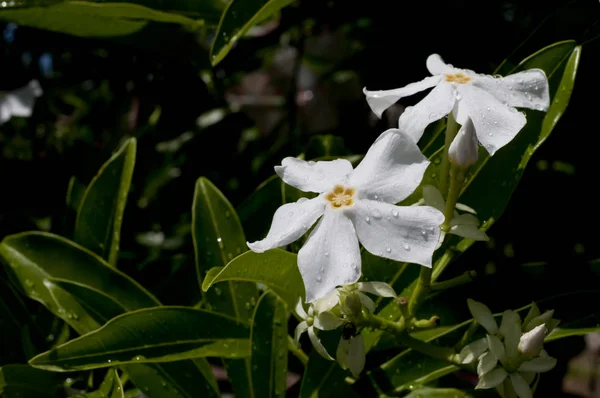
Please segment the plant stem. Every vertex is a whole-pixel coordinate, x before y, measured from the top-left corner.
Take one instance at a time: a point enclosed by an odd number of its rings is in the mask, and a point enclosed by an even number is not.
[[[432,273],[432,268],[422,266],[420,270],[419,279],[418,277],[417,283],[411,297],[409,301],[409,313],[410,317],[414,317],[419,308],[430,290]]]
[[[306,353],[301,349],[297,347],[296,346],[291,336],[288,335],[288,350],[295,356],[299,359],[301,363],[305,366],[308,364],[309,359]]]
[[[451,221],[454,215],[455,207],[457,201],[460,195],[460,192],[463,186],[466,169],[457,165],[453,164],[450,170],[450,187],[447,198],[446,203],[444,214],[445,218],[444,222],[441,226],[442,231],[447,233],[450,229]]]
[[[476,271],[468,271],[459,276],[445,281],[434,283],[431,286],[431,291],[437,291],[444,290],[455,287],[472,282],[476,276]]]
[[[434,265],[433,270],[431,281],[434,282],[436,281],[445,269],[450,262],[454,256],[454,251],[450,249],[447,249]]]
[[[458,131],[458,125],[454,118],[453,114],[451,111],[448,116],[447,121],[445,135],[445,141],[442,159],[441,163],[439,177],[440,175],[439,189],[442,194],[445,199],[448,192],[448,183],[449,179],[450,165],[448,154],[448,150]]]

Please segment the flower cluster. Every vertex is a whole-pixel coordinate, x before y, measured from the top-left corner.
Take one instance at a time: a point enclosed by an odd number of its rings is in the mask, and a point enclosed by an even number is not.
[[[476,388],[486,389],[495,387],[502,397],[516,395],[522,398],[531,398],[532,394],[530,386],[538,374],[552,369],[556,364],[556,360],[548,355],[543,349],[544,338],[558,325],[559,321],[552,318],[554,311],[550,310],[541,314],[535,302],[523,321],[517,312],[510,310],[504,311],[499,328],[488,307],[479,302],[469,299],[468,306],[474,318],[487,332],[486,337],[475,341],[463,348],[459,356],[462,363],[471,363],[477,360],[477,372],[480,379]]]

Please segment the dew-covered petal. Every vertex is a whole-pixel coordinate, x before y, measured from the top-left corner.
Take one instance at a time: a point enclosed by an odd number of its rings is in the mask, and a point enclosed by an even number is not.
[[[401,98],[409,96],[434,86],[440,81],[441,77],[439,76],[430,76],[418,82],[411,83],[404,87],[390,90],[384,90],[370,91],[365,88],[363,89],[363,93],[365,94],[367,102],[374,113],[380,118],[383,112]]]
[[[358,282],[358,290],[376,295],[380,297],[396,297],[397,295],[393,288],[388,284],[384,282]]]
[[[294,342],[296,346],[299,346],[299,341],[300,337],[304,332],[308,330],[309,327],[307,322],[306,321],[302,321],[296,326],[294,336]]]
[[[465,116],[463,116],[459,110],[459,118],[470,117],[474,124],[478,140],[491,155],[511,141],[526,123],[526,118],[524,114],[518,111],[513,107],[508,106],[502,103],[491,94],[475,86],[466,84],[458,88],[460,94],[462,95],[461,108],[465,109]],[[461,125],[465,123],[466,120],[457,120]]]
[[[451,84],[444,82],[440,82],[429,94],[413,107],[409,107],[400,115],[398,128],[406,133],[417,143],[422,136],[426,127],[431,123],[449,114],[452,110],[456,101],[456,95],[455,88]]]
[[[310,235],[304,246],[300,250],[298,254],[298,264],[305,286],[307,302],[312,302],[328,295],[337,287],[354,283],[360,278],[361,262],[359,246],[354,226],[342,210],[328,209]]]
[[[441,193],[435,186],[429,185],[424,185],[422,189],[423,197],[425,205],[431,206],[443,212],[445,209],[445,201]]]
[[[438,75],[446,72],[450,72],[453,70],[453,66],[445,63],[439,54],[431,54],[426,61],[426,66],[429,72],[433,75]]]
[[[478,75],[474,81],[473,85],[489,92],[502,102],[510,106],[533,109],[543,111],[547,111],[550,103],[548,80],[544,71],[540,69],[530,69],[504,77],[496,78],[485,75]]]
[[[308,328],[308,333],[311,343],[315,349],[320,355],[326,359],[330,360],[334,360],[322,344],[315,332],[314,327],[312,327],[312,326]]]
[[[540,373],[542,372],[546,372],[554,368],[558,361],[554,358],[547,356],[543,357],[541,356],[525,362],[519,367],[519,372],[536,372]]]
[[[478,363],[477,368],[477,372],[480,377],[484,375],[492,370],[497,366],[498,360],[492,353],[488,351],[481,356]]]
[[[488,343],[487,338],[484,337],[473,342],[467,345],[460,351],[459,356],[460,363],[467,364],[472,362],[476,359],[480,357],[488,348]]]
[[[533,398],[532,392],[529,386],[522,376],[517,373],[511,373],[510,376],[510,380],[515,391],[520,398]]]
[[[37,80],[32,80],[25,86],[13,91],[0,96],[0,123],[3,123],[7,121],[13,116],[29,117],[32,113],[36,98],[42,95],[42,90]]]
[[[478,241],[488,241],[489,239],[485,232],[479,230],[479,221],[474,215],[470,214],[463,214],[452,218],[451,222],[450,233],[463,237],[471,239]]]
[[[278,208],[274,215],[270,229],[266,237],[262,240],[251,243],[247,243],[248,247],[254,252],[261,253],[267,250],[279,247],[284,246],[295,241],[305,234],[308,230],[324,212],[326,201],[321,197],[317,197],[309,200],[302,198],[296,202],[286,204]]]
[[[361,162],[349,177],[349,185],[356,189],[358,197],[379,200],[389,203],[398,203],[413,193],[419,185],[430,162],[422,153],[414,141],[398,129],[390,129],[382,133],[370,148]]]
[[[492,354],[501,362],[505,362],[506,358],[506,353],[505,348],[503,344],[497,336],[493,335],[487,335],[488,343],[489,348]]]
[[[438,210],[429,206],[418,206],[404,207],[371,200],[358,200],[353,207],[346,210],[354,225],[360,241],[368,252],[376,255],[398,261],[402,261],[419,264],[429,267],[432,265],[432,256],[440,237],[440,230],[439,226],[444,220],[443,214]]]
[[[488,333],[493,334],[497,333],[498,327],[492,313],[488,307],[484,304],[471,299],[467,299],[467,303],[470,311],[476,321],[487,330]]]
[[[352,163],[345,159],[338,159],[330,161],[306,161],[292,157],[287,157],[283,159],[281,166],[276,166],[275,171],[284,182],[304,192],[311,192],[322,193],[331,189],[337,184],[346,184],[348,175],[353,171]]]
[[[302,298],[299,298],[297,303],[295,307],[295,311],[298,316],[302,319],[306,319],[308,316],[306,312],[303,307],[303,305]]]
[[[504,368],[497,368],[487,373],[483,376],[479,378],[479,382],[475,388],[478,389],[486,389],[495,387],[504,381],[504,380],[508,375]]]

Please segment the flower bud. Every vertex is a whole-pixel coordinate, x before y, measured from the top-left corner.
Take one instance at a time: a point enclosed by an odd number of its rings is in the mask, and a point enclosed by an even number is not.
[[[518,347],[519,352],[524,356],[528,358],[533,358],[539,355],[543,348],[543,343],[548,331],[545,325],[541,324],[530,331],[522,335],[519,342]]]
[[[464,168],[472,166],[478,160],[478,141],[475,132],[475,128],[471,119],[469,117],[461,128],[448,149],[448,154],[450,162]]]
[[[354,292],[349,294],[341,294],[341,304],[342,312],[350,319],[362,316],[362,304],[360,299]]]

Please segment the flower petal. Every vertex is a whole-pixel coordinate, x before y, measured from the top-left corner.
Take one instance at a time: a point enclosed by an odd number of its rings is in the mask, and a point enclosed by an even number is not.
[[[497,333],[498,327],[496,322],[489,308],[484,304],[471,299],[467,299],[467,303],[470,311],[476,321],[488,331],[488,333],[493,334]]]
[[[449,233],[459,236],[477,241],[488,241],[489,239],[486,233],[480,230],[477,226],[470,224],[464,224],[452,225],[456,219],[467,215],[469,214],[464,214],[452,219],[451,223],[451,227]]]
[[[302,298],[299,298],[297,303],[295,307],[295,311],[298,316],[302,319],[306,319],[308,316],[306,312],[303,307],[303,305]]]
[[[365,294],[361,292],[358,292],[358,296],[363,306],[365,306],[370,313],[374,313],[376,307],[374,301]]]
[[[299,346],[299,341],[301,334],[308,330],[309,327],[306,321],[302,321],[296,326],[294,334],[294,342],[296,346]]]
[[[443,212],[445,209],[445,202],[443,197],[440,191],[435,187],[431,185],[424,185],[422,189],[423,197],[425,205],[431,206]]]
[[[359,335],[351,337],[349,341],[349,345],[347,363],[348,367],[355,378],[359,377],[365,365],[365,353],[363,337],[360,333]]]
[[[510,380],[515,391],[520,398],[533,398],[532,392],[529,386],[522,376],[517,373],[511,373],[510,376]]]
[[[348,369],[348,360],[350,343],[350,339],[341,338],[339,341],[336,352],[336,358],[339,364],[342,369]]]
[[[296,202],[286,204],[278,208],[274,215],[270,229],[266,237],[262,240],[251,243],[247,243],[248,247],[254,252],[261,253],[267,250],[283,246],[295,241],[305,234],[308,230],[324,212],[326,201],[321,197],[317,197],[309,200],[302,198]]]
[[[312,326],[308,328],[308,334],[311,342],[316,351],[323,357],[326,359],[330,360],[334,360],[331,356],[327,351],[320,341],[314,330],[314,326]]]
[[[431,54],[426,61],[426,66],[429,72],[433,75],[438,75],[452,70],[453,66],[445,63],[439,54]]]
[[[467,212],[475,215],[477,214],[475,210],[472,208],[464,204],[460,203],[456,203],[456,209],[461,211],[463,212]]]
[[[521,335],[521,324],[519,315],[514,311],[510,310],[506,310],[503,315],[499,332],[504,338],[504,343],[507,357],[511,358],[516,354],[519,342]]]
[[[349,184],[357,190],[360,199],[367,197],[371,199],[380,200],[389,203],[397,203],[409,196],[419,185],[430,162],[421,152],[417,145],[408,136],[397,129],[389,129],[380,135],[370,148],[361,162],[349,177]]]
[[[487,335],[488,345],[491,352],[500,362],[505,362],[506,358],[506,353],[505,348],[503,344],[497,336],[493,335]]]
[[[479,381],[475,389],[486,389],[495,387],[504,381],[504,380],[508,375],[504,368],[497,368],[487,373],[483,376],[479,378]]]
[[[314,318],[314,325],[317,329],[324,330],[332,330],[337,328],[342,325],[345,321],[341,318],[337,317],[337,316],[330,312],[326,311],[327,312],[322,312],[318,314],[318,316]]]
[[[275,171],[284,182],[304,192],[311,192],[322,193],[331,189],[336,184],[345,184],[348,176],[353,170],[352,164],[347,159],[338,159],[330,161],[306,161],[292,157],[287,157],[283,159],[281,166],[275,166]]]
[[[473,85],[487,91],[496,97],[496,98],[509,106],[526,108],[547,111],[550,103],[548,81],[545,72],[540,69],[530,69],[504,77],[498,78],[485,75],[480,75],[474,80]]]
[[[472,362],[479,357],[488,349],[488,345],[487,338],[484,337],[469,344],[464,347],[459,354],[460,363],[467,364]]]
[[[540,373],[549,371],[555,367],[557,363],[556,359],[548,356],[544,357],[541,356],[525,362],[519,367],[518,371],[529,372],[536,372]]]
[[[535,302],[533,302],[531,307],[528,313],[523,321],[523,325],[524,327],[532,320],[540,315],[540,311],[538,306],[537,306]],[[523,330],[526,332],[529,330]]]
[[[319,313],[331,310],[334,307],[340,302],[339,291],[336,289],[324,297],[315,301],[312,305],[313,305],[316,314],[320,314]]]
[[[4,95],[2,99],[0,99],[0,106],[1,110],[0,115],[0,123],[3,123],[7,121],[13,116],[29,117],[32,113],[36,97],[42,96],[42,90],[37,80],[32,80],[25,86]]]
[[[491,155],[501,148],[513,139],[526,123],[526,119],[525,115],[517,110],[502,103],[491,94],[479,88],[466,84],[468,85],[461,85],[458,89],[463,98],[460,106],[466,109],[466,113],[472,119],[476,132],[478,140]],[[465,123],[465,120],[456,120],[461,124]]]
[[[385,110],[395,103],[401,98],[409,96],[437,85],[441,78],[440,76],[430,76],[418,82],[412,83],[400,88],[389,90],[384,90],[370,91],[363,87],[363,92],[366,96],[367,102],[374,113],[380,118]]]
[[[397,295],[393,288],[388,284],[384,282],[358,282],[358,289],[361,291],[373,294],[380,297],[397,297]]]
[[[492,370],[497,366],[498,360],[492,353],[488,351],[481,356],[478,363],[477,368],[477,372],[480,377],[484,375]]]
[[[554,315],[554,310],[549,310],[547,311],[546,311],[542,314],[537,316],[528,322],[524,327],[524,332],[528,332],[540,325],[545,324],[552,319],[553,313]]]
[[[331,293],[339,285],[344,285],[355,283],[360,276],[361,262],[359,246],[354,226],[343,211],[328,209],[320,221],[311,233],[305,244],[298,253],[298,264],[304,283],[306,291],[306,301],[311,302],[324,297]]]
[[[474,126],[470,117],[467,117],[465,124],[460,129],[450,146],[448,150],[448,155],[451,162],[462,167],[470,167],[477,161],[479,148],[477,136],[476,135]]]
[[[400,115],[398,128],[406,133],[417,143],[423,134],[426,127],[431,123],[449,114],[452,110],[456,101],[456,95],[455,88],[451,84],[444,82],[440,82],[429,94],[413,107],[409,107]]]
[[[405,207],[369,200],[358,200],[352,208],[348,209],[347,212],[355,227],[359,239],[367,251],[379,256],[399,261],[405,261],[431,267],[433,252],[437,246],[440,235],[440,230],[439,226],[444,220],[443,214],[435,208],[428,206]]]

